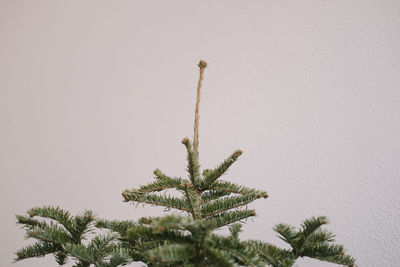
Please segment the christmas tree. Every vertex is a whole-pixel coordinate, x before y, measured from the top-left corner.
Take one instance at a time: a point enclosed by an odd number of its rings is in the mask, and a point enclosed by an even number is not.
[[[334,235],[321,227],[329,222],[326,217],[313,217],[305,220],[299,228],[284,224],[275,225],[274,230],[280,238],[288,244],[288,248],[281,248],[260,240],[239,240],[242,223],[248,218],[256,216],[256,211],[246,206],[255,200],[269,197],[265,191],[249,188],[220,178],[242,154],[241,150],[235,151],[215,168],[201,171],[199,160],[199,113],[200,91],[207,63],[201,60],[198,65],[200,72],[197,91],[193,142],[186,137],[181,141],[187,151],[187,179],[169,176],[158,169],[154,171],[155,180],[138,188],[124,191],[122,195],[125,202],[142,203],[180,211],[179,216],[175,213],[160,217],[144,217],[136,221],[110,221],[95,218],[90,210],[75,216],[60,208],[48,206],[29,210],[26,216],[17,215],[18,223],[26,229],[26,237],[36,239],[36,243],[27,246],[16,252],[16,261],[53,254],[58,265],[62,266],[70,259],[76,267],[91,266],[108,267],[121,266],[140,260],[150,266],[266,266],[282,267],[293,266],[298,257],[307,257],[347,266],[354,266],[355,259],[344,253],[343,245],[334,244]],[[223,227],[228,227],[229,232],[228,236],[214,233]],[[180,193],[181,197],[167,195],[165,191],[172,189]]]

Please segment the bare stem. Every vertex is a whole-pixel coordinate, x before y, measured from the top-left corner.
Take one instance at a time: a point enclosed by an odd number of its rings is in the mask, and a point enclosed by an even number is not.
[[[199,112],[200,94],[200,90],[202,85],[203,75],[204,71],[207,66],[207,64],[205,61],[201,60],[200,61],[198,65],[200,69],[200,73],[198,82],[196,104],[195,115],[194,134],[193,147],[196,154],[198,155],[198,146],[199,140],[198,142],[199,136]]]

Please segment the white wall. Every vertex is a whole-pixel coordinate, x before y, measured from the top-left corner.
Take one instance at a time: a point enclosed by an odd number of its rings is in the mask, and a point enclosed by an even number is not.
[[[254,203],[259,216],[247,223],[242,238],[258,238],[283,245],[270,229],[276,223],[285,222],[297,225],[305,218],[314,215],[327,215],[331,220],[330,229],[337,233],[337,238],[358,261],[359,266],[397,266],[400,259],[399,238],[400,164],[400,1],[392,1],[169,1],[35,1],[1,0],[0,5],[0,172],[1,237],[0,266],[10,266],[14,251],[24,245],[23,232],[15,224],[14,214],[23,213],[31,207],[52,204],[78,213],[88,207],[104,218],[134,218],[160,212],[158,208],[137,208],[122,202],[121,191],[150,181],[154,168],[160,168],[170,175],[185,175],[185,150],[179,140],[192,134],[198,59],[208,60],[201,105],[200,150],[202,165],[211,168],[236,149],[241,148],[245,153],[230,172],[229,178],[243,184],[268,190],[271,198]],[[12,266],[56,266],[52,257],[20,262]],[[333,266],[320,262],[300,261],[298,266]]]

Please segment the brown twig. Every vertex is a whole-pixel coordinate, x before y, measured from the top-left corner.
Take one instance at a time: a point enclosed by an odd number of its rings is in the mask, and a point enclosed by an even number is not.
[[[200,68],[200,72],[197,89],[197,93],[196,104],[195,115],[194,134],[193,147],[196,154],[198,155],[198,146],[199,140],[198,142],[199,136],[199,129],[198,131],[199,125],[199,112],[200,94],[200,90],[202,85],[203,75],[204,71],[207,66],[207,64],[205,61],[201,60],[199,61],[198,67]]]

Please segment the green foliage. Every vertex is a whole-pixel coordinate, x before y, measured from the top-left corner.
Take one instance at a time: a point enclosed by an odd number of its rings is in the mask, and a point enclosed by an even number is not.
[[[102,220],[101,219],[96,221],[96,227],[101,228],[109,229],[120,234],[120,236],[125,236],[128,229],[133,227],[137,225],[138,224],[134,222],[129,220],[122,221],[112,220],[114,221]]]
[[[263,241],[259,241],[249,240],[251,241],[247,241],[247,242],[252,248],[256,250],[258,254],[269,266],[280,267],[288,267],[293,265],[295,261],[292,257],[292,254],[290,250],[282,249],[268,243],[262,242]]]
[[[182,187],[182,179],[178,178],[172,178],[164,174],[158,169],[157,169],[153,172],[156,177],[156,181],[153,182],[146,185],[141,186],[138,191],[142,193],[158,192],[164,190],[171,188],[177,188],[181,189]]]
[[[61,246],[59,245],[48,242],[39,241],[32,245],[29,245],[21,249],[16,252],[17,258],[16,260],[20,260],[35,257],[42,257],[48,254],[56,253],[57,252],[61,250]]]
[[[165,241],[163,245],[152,248],[142,247],[142,253],[146,255],[145,261],[150,264],[157,262],[166,266],[233,266],[247,264],[250,266],[261,266],[262,260],[248,243],[238,240],[238,234],[240,230],[240,225],[236,224],[231,227],[231,235],[227,237],[219,236],[212,233],[217,227],[215,222],[208,220],[197,220],[189,217],[173,216],[166,216],[153,220],[151,224],[137,225],[128,230],[127,235],[127,239],[133,242],[140,240],[146,244],[146,241]],[[215,265],[216,261],[220,264]]]
[[[217,215],[224,212],[237,208],[244,206],[255,200],[259,198],[256,194],[246,194],[248,195],[237,196],[220,199],[214,201],[210,203],[208,203],[202,206],[201,211],[203,219],[204,218]]]
[[[225,173],[232,164],[242,153],[240,150],[236,151],[226,160],[213,170],[207,170],[203,171],[203,177],[200,177],[198,158],[197,153],[193,151],[192,146],[188,138],[184,138],[182,142],[186,146],[188,153],[188,169],[189,179],[176,178],[172,178],[157,169],[154,173],[156,177],[156,181],[146,185],[142,186],[137,189],[127,190],[122,193],[125,201],[130,201],[164,207],[168,209],[174,209],[186,212],[195,219],[205,219],[216,220],[219,226],[227,225],[256,215],[254,211],[244,210],[239,209],[259,198],[268,198],[267,192],[238,185],[227,181],[217,180],[221,175]],[[163,194],[156,194],[152,192],[161,192],[172,188],[181,193],[182,197],[173,197]]]
[[[188,138],[183,138],[182,142],[185,146],[187,150],[187,160],[188,162],[187,169],[191,183],[197,187],[200,179],[200,166],[198,160],[198,155],[193,149],[192,145],[189,140]]]
[[[335,244],[331,244],[334,242],[334,235],[330,232],[321,228],[321,226],[328,223],[327,217],[321,216],[319,217],[313,217],[305,220],[299,229],[295,229],[294,227],[284,224],[278,224],[274,229],[278,234],[279,237],[291,246],[291,253],[293,260],[297,259],[299,257],[308,257],[348,266],[354,266],[355,260],[351,256],[345,255],[343,246]]]
[[[132,261],[131,256],[128,249],[122,248],[116,241],[117,237],[118,236],[110,234],[104,235],[99,235],[95,237],[91,240],[87,246],[80,244],[67,243],[63,245],[63,249],[72,257],[76,259],[76,261],[81,263],[90,266],[90,264],[101,267],[105,267],[118,266],[126,264]]]
[[[92,211],[85,211],[82,215],[72,216],[68,211],[55,207],[42,207],[29,210],[27,216],[17,215],[18,223],[25,228],[28,238],[36,239],[36,243],[26,246],[16,252],[16,261],[34,257],[41,257],[52,254],[59,265],[63,265],[69,260],[73,260],[76,267],[96,266],[101,267],[113,267],[125,265],[133,261],[143,261],[149,266],[191,266],[195,267],[206,266],[226,267],[235,266],[262,266],[285,267],[293,266],[298,257],[307,257],[348,266],[354,266],[355,259],[344,253],[343,246],[334,243],[334,234],[321,228],[328,222],[326,217],[315,217],[305,220],[299,228],[284,224],[277,224],[274,229],[280,238],[290,246],[287,250],[259,240],[250,240],[244,241],[239,238],[242,224],[246,219],[256,216],[255,211],[247,206],[255,200],[268,197],[267,192],[240,185],[221,179],[242,154],[242,150],[237,150],[215,168],[201,171],[199,160],[198,143],[198,98],[196,104],[196,113],[194,143],[187,138],[182,140],[187,152],[187,178],[169,176],[157,169],[153,172],[156,180],[135,189],[125,190],[122,194],[125,202],[131,202],[163,207],[167,210],[174,209],[183,214],[158,217],[142,217],[138,221],[122,220],[124,221],[95,219]],[[203,60],[198,64],[201,70],[197,97],[199,97],[203,71],[207,64]],[[229,235],[219,235],[215,232],[223,227],[229,227]],[[166,195],[166,190],[175,190],[179,196]]]
[[[69,212],[56,207],[42,207],[32,209],[28,211],[28,216],[16,215],[18,222],[26,231],[27,237],[39,240],[35,243],[27,246],[17,251],[15,261],[21,260],[34,257],[43,257],[49,254],[53,254],[56,261],[60,266],[66,264],[69,258],[75,259],[75,266],[90,266],[90,264],[107,267],[116,266],[130,262],[132,258],[127,250],[121,247],[116,235],[99,235],[94,237],[86,247],[82,242],[85,238],[94,231],[94,223],[95,219],[92,211],[86,211],[81,215],[71,216]]]
[[[157,261],[166,265],[174,265],[178,264],[181,265],[185,265],[190,264],[192,258],[196,251],[193,245],[187,244],[166,244],[168,245],[161,246],[148,251],[148,255],[149,259],[153,261]]]
[[[226,226],[235,222],[242,221],[248,218],[249,217],[254,216],[256,215],[255,210],[250,210],[247,209],[243,210],[238,210],[220,213],[216,215],[207,218],[208,220],[212,220],[215,221],[218,227]]]
[[[265,266],[265,262],[263,260],[248,242],[241,241],[238,237],[241,227],[237,224],[233,224],[230,228],[230,236],[226,237],[216,235],[212,235],[212,242],[210,242],[210,247],[216,248],[228,254],[235,264],[234,266],[238,265],[243,266]]]
[[[169,209],[171,208],[183,211],[189,212],[190,210],[189,204],[183,199],[174,197],[166,196],[162,196],[155,194],[143,193],[139,191],[135,189],[130,191],[125,191],[123,194],[124,197],[126,202],[130,201],[134,201],[139,203],[143,203],[152,205],[165,207]]]
[[[242,151],[241,150],[237,150],[213,170],[209,170],[203,173],[205,175],[204,176],[200,183],[200,187],[203,191],[207,189],[219,178],[225,173],[228,169],[238,158],[242,153]]]
[[[230,194],[238,194],[242,195],[253,194],[259,195],[259,197],[267,198],[268,196],[267,192],[259,190],[253,189],[233,183],[226,181],[220,180],[213,183],[209,186],[207,190],[211,190],[212,193],[213,192],[222,192]]]

